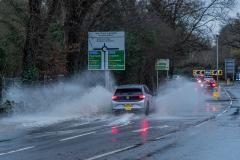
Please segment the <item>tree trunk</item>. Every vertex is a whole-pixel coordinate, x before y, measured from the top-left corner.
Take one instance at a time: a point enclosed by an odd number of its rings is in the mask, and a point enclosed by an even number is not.
[[[66,66],[67,70],[70,75],[80,70],[80,66],[79,64],[80,60],[83,56],[80,55],[80,49],[81,43],[80,45],[81,37],[81,27],[85,18],[91,7],[97,0],[67,0],[62,3],[64,3],[65,13],[64,31],[65,41],[64,39],[65,47],[65,53],[67,58],[67,62]]]
[[[24,81],[29,81],[36,80],[38,75],[37,76],[36,61],[36,56],[39,50],[39,35],[41,20],[41,14],[40,12],[42,0],[29,0],[29,11],[30,15],[27,27],[27,31],[26,40],[24,48],[23,63],[23,70],[22,77]]]
[[[65,47],[65,52],[67,59],[67,65],[66,63],[68,73],[71,74],[73,74],[77,69],[78,68],[77,61],[79,57],[80,53],[80,26],[81,28],[80,21],[80,13],[79,0],[67,0],[69,1],[64,1],[65,12],[66,14],[64,26],[64,31],[65,41],[64,39]]]
[[[4,90],[3,86],[4,88],[3,83],[3,77],[4,76],[0,75],[0,106],[2,104],[3,100],[3,96],[2,92],[3,94],[3,88]]]

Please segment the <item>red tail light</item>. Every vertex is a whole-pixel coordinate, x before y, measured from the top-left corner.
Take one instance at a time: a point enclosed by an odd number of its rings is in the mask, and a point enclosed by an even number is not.
[[[139,95],[139,99],[144,100],[145,99],[145,95]]]
[[[119,97],[117,96],[112,96],[112,100],[118,100]]]
[[[212,83],[212,87],[216,87],[216,83]]]

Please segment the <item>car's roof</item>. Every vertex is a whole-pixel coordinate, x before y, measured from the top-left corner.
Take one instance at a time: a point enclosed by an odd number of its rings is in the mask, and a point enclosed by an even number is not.
[[[146,85],[140,84],[126,84],[128,85],[123,85],[117,86],[117,89],[126,88],[141,88]]]

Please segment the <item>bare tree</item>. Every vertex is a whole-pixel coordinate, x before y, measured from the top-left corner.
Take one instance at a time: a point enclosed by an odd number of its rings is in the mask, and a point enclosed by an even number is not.
[[[39,48],[39,39],[41,20],[41,7],[42,1],[40,0],[29,0],[29,15],[30,15],[27,27],[25,47],[24,46],[23,65],[23,79],[35,79],[37,78],[36,67],[36,55],[38,54]]]
[[[175,44],[171,51],[172,68],[172,72],[174,72],[174,67],[175,65],[176,57],[184,53],[185,52],[189,52],[189,49],[196,47],[203,47],[201,42],[205,36],[207,39],[206,35],[211,32],[211,22],[215,21],[225,16],[229,12],[227,12],[233,4],[235,0],[213,0],[208,2],[200,0],[150,0],[150,2],[154,12],[172,28],[174,29],[175,35]]]
[[[233,48],[240,49],[240,15],[238,15],[237,18],[232,19],[231,18],[228,22],[222,29],[220,35],[220,40],[222,45],[228,46]]]
[[[26,80],[38,79],[38,75],[41,68],[42,61],[41,60],[43,56],[43,43],[51,21],[57,5],[58,1],[59,0],[50,0],[45,3],[45,1],[41,0],[29,0],[28,4],[29,6],[29,18],[26,31],[26,38],[24,50],[23,61],[23,79]],[[46,9],[46,16],[44,16],[43,8],[44,9]]]
[[[79,70],[78,65],[78,61],[80,53],[80,40],[81,26],[83,23],[86,16],[90,10],[91,6],[98,0],[65,0],[67,1],[63,1],[65,15],[64,30],[65,38],[64,42],[65,46],[65,51],[64,51],[67,57],[67,70],[69,74],[71,74]]]

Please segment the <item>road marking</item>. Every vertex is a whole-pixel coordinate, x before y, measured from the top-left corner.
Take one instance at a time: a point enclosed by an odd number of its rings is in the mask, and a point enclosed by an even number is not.
[[[144,128],[131,131],[135,133],[136,132],[143,132],[148,130],[154,127],[146,127],[148,128]]]
[[[126,122],[128,123],[118,124],[107,124],[103,126],[108,127],[114,127],[112,126],[121,127],[126,126],[132,124],[134,124],[134,122]]]
[[[219,117],[223,115],[223,113],[219,113],[218,115],[217,113],[217,117]]]
[[[14,153],[23,151],[28,150],[36,147],[33,146],[28,147],[22,148],[15,150],[3,153],[0,153],[0,157],[1,156]]]
[[[170,126],[166,125],[163,125],[163,126],[149,127],[135,130],[131,131],[134,132],[141,132],[151,129],[155,128],[160,129],[168,128]]]
[[[158,128],[163,129],[164,128],[168,128],[170,126],[166,125],[162,125],[164,126],[155,127]]]
[[[128,126],[129,125],[133,123],[126,123],[128,124],[124,124],[116,126],[117,128],[120,127]]]
[[[155,138],[155,140],[159,140],[167,137],[175,133],[174,131],[174,133],[170,133],[162,136],[160,137]]]
[[[71,127],[75,127],[82,126],[90,124],[89,122],[85,122],[87,123],[82,123],[78,124],[78,123],[71,126]]]
[[[60,141],[64,141],[73,139],[85,136],[96,133],[96,131],[92,132],[86,133],[83,134],[70,137],[58,140]]]
[[[227,110],[226,110],[221,113],[223,114],[227,112],[229,111]]]
[[[196,125],[195,127],[199,127],[207,123],[208,122],[210,121],[208,120],[203,122],[202,122]]]
[[[95,156],[90,158],[84,160],[93,160],[108,156],[113,154],[125,151],[132,148],[136,147],[136,145],[134,145],[132,146],[126,147],[124,148],[109,152]]]

